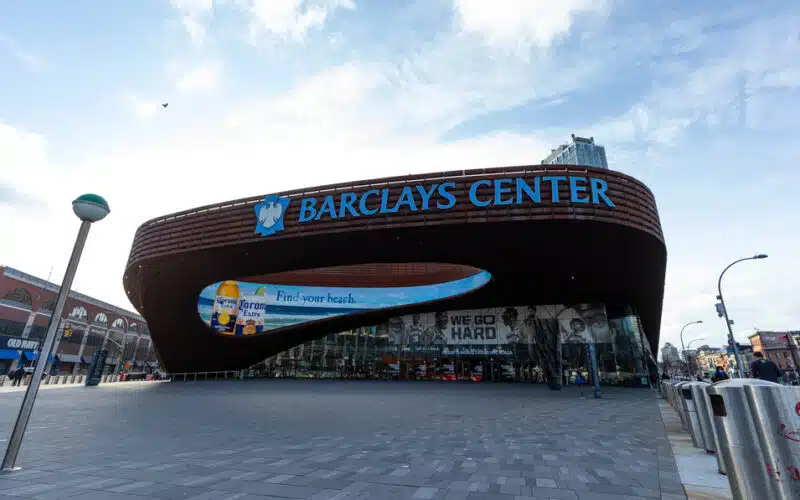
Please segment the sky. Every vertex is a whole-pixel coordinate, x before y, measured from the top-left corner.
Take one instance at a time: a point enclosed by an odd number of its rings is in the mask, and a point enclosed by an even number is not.
[[[148,0],[125,2],[31,0],[0,3],[0,226],[3,230],[0,263],[60,283],[79,223],[70,210],[71,199],[87,191],[102,194],[112,206],[110,217],[93,226],[73,288],[128,309],[121,277],[135,230],[146,219],[201,205],[320,184],[413,173],[536,163],[572,133],[592,137],[605,146],[611,167],[646,182],[655,195],[669,251],[661,340],[679,344],[681,325],[700,319],[705,323],[688,327],[685,338],[717,346],[725,342],[726,328],[714,311],[717,276],[729,262],[758,253],[770,254],[768,259],[741,263],[726,274],[723,289],[737,339],[744,340],[755,330],[800,329],[800,281],[797,192],[800,185],[800,4],[778,0],[693,2],[621,0]]]

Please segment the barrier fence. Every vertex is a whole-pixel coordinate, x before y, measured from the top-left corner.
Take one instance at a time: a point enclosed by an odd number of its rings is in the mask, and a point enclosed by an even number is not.
[[[243,379],[243,371],[221,371],[217,372],[202,372],[168,374],[168,380],[175,382],[181,381],[184,382],[188,381],[205,380]]]
[[[733,500],[747,500],[759,498],[774,500],[800,499],[800,387],[783,385],[763,380],[746,378],[724,380],[711,384],[690,380],[665,380],[661,382],[660,393],[677,413],[683,428],[691,437],[694,447],[716,457],[719,473],[727,476]]]
[[[157,375],[140,373],[108,375],[103,375],[101,379],[101,383],[123,382],[136,381],[161,381],[180,382],[210,380],[221,380],[244,379],[244,371],[219,371],[217,372],[206,372],[182,373]],[[75,385],[85,383],[86,375],[45,375],[42,380],[42,385]],[[3,374],[0,378],[0,387],[7,387],[13,385],[13,378]],[[19,386],[27,386],[30,381],[30,377],[26,375],[20,381]]]
[[[80,375],[45,375],[42,380],[42,385],[75,385],[85,383],[86,375],[78,374]],[[122,374],[110,375],[103,375],[101,379],[101,383],[159,380],[148,374]],[[0,378],[0,387],[13,386],[13,378],[3,374]],[[20,381],[19,386],[29,386],[30,376],[25,375]]]

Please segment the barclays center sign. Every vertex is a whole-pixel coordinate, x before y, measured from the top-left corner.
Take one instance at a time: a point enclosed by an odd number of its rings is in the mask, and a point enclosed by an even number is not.
[[[345,192],[317,197],[308,197],[299,200],[300,208],[297,223],[302,224],[315,221],[398,213],[402,210],[410,212],[444,211],[454,208],[457,203],[455,194],[456,182],[445,182],[406,186],[399,188],[370,189],[361,193]],[[582,205],[601,205],[609,207],[615,206],[607,193],[608,187],[606,181],[596,177],[547,175],[543,176],[476,180],[469,185],[468,194],[469,203],[477,207],[506,206],[526,206],[544,203]],[[262,202],[255,205],[257,223],[255,232],[262,236],[268,236],[284,230],[284,218],[291,199],[277,195],[269,195]],[[561,186],[567,187],[567,195],[563,196],[558,192]]]

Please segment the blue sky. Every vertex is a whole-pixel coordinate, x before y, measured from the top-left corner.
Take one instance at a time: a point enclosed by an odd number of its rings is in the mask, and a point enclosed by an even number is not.
[[[591,136],[606,146],[611,167],[645,181],[656,195],[670,253],[661,339],[675,342],[682,323],[703,319],[687,338],[704,334],[709,344],[723,343],[725,328],[713,310],[717,274],[729,261],[759,252],[771,254],[768,260],[740,264],[725,277],[726,299],[740,339],[759,329],[800,329],[797,188],[800,178],[797,132],[800,119],[800,5],[778,0],[693,2],[590,0],[435,0],[371,2],[355,0],[156,0],[121,2],[0,2],[0,223],[10,237],[0,248],[0,263],[60,281],[77,226],[68,204],[80,192],[97,191],[110,199],[112,215],[93,229],[75,285],[80,291],[128,307],[120,279],[136,227],[147,218],[203,204],[323,183],[411,173],[537,162],[572,133]]]

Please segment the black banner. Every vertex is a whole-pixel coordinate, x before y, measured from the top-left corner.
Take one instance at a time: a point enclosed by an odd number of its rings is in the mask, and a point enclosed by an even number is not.
[[[85,384],[87,386],[95,386],[100,383],[108,354],[108,350],[97,350],[93,354]]]

